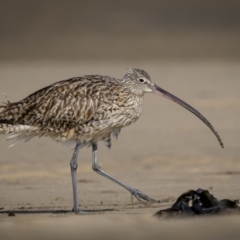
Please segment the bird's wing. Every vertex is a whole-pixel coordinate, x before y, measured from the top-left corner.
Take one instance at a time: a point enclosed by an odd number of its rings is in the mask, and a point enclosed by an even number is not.
[[[93,84],[94,79],[90,78],[77,78],[64,81],[58,82],[40,90],[30,95],[21,101],[14,103],[8,103],[0,114],[0,121],[8,121],[10,124],[11,120],[15,124],[22,124],[26,125],[46,127],[62,129],[62,131],[73,127],[77,124],[83,124],[92,118],[99,106],[98,85],[102,85],[102,79],[96,79],[97,83]]]

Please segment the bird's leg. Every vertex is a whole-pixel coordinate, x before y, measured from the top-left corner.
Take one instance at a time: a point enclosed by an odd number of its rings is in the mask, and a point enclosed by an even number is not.
[[[137,189],[130,187],[119,181],[108,174],[102,170],[98,164],[97,153],[97,144],[92,144],[92,169],[99,174],[107,178],[112,181],[121,186],[127,190],[132,194],[132,196],[136,197],[139,201],[143,202],[143,200],[153,202],[160,202],[158,201],[153,199],[144,194]]]
[[[77,161],[78,155],[80,148],[81,143],[77,143],[73,153],[73,155],[70,162],[71,174],[72,178],[73,196],[73,209],[75,213],[79,212],[78,200],[77,191],[77,178],[76,174],[78,166]]]

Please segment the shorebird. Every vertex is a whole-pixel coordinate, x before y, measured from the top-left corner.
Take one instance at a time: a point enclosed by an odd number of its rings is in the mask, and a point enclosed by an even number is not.
[[[78,165],[77,160],[80,148],[87,146],[92,146],[92,167],[94,171],[103,176],[116,183],[127,190],[140,201],[156,201],[137,189],[128,186],[103,171],[98,164],[97,151],[98,141],[105,141],[107,147],[111,148],[111,136],[118,136],[121,129],[137,121],[142,113],[144,96],[145,93],[154,93],[162,96],[179,104],[190,111],[203,121],[213,132],[223,148],[223,143],[220,137],[208,120],[195,109],[180,99],[159,87],[151,81],[149,74],[145,70],[129,68],[123,78],[119,79],[107,76],[95,75],[88,75],[80,77],[76,77],[54,83],[37,91],[20,101],[12,103],[8,101],[0,106],[0,132],[6,134],[8,139],[22,140],[27,141],[36,136],[46,136],[60,142],[73,142],[76,144],[70,164],[73,192],[73,210],[77,213],[82,212],[78,205],[77,186],[77,178],[76,174]]]

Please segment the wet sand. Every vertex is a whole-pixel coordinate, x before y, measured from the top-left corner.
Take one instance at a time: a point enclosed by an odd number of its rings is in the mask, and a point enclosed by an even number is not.
[[[204,61],[194,62],[143,62],[132,61],[127,62],[30,62],[12,64],[0,63],[0,88],[10,101],[17,101],[38,89],[61,79],[92,73],[115,76],[121,78],[125,73],[127,67],[138,67],[146,70],[156,84],[184,100],[201,112],[214,126],[222,138],[226,149],[221,148],[211,131],[195,116],[172,102],[152,94],[146,95],[143,115],[137,123],[127,128],[123,129],[118,140],[114,140],[110,151],[103,144],[99,144],[99,159],[101,167],[107,172],[131,186],[135,187],[155,199],[159,199],[161,203],[143,205],[135,200],[131,201],[131,195],[120,187],[93,172],[91,168],[91,149],[83,148],[79,155],[78,186],[79,203],[82,209],[97,211],[88,215],[76,215],[72,213],[56,214],[52,211],[72,209],[72,193],[69,163],[73,146],[67,147],[46,138],[34,139],[27,143],[19,143],[9,149],[10,142],[3,141],[5,137],[1,135],[0,180],[0,209],[4,211],[14,210],[25,211],[39,211],[39,214],[18,214],[14,217],[10,217],[6,214],[0,214],[0,230],[2,239],[39,239],[45,237],[65,238],[69,235],[76,238],[100,238],[118,239],[126,237],[151,238],[218,239],[239,239],[239,232],[240,216],[223,216],[169,221],[156,219],[151,216],[159,210],[171,206],[178,196],[187,190],[200,188],[207,189],[218,198],[240,199],[240,153],[239,149],[240,141],[240,99],[239,95],[240,79],[239,62]],[[0,101],[6,101],[3,94]]]

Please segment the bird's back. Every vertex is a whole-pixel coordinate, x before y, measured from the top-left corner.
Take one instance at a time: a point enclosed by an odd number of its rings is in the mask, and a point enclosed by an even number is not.
[[[0,106],[0,132],[10,134],[8,138],[18,138],[28,140],[35,136],[49,136],[58,141],[64,141],[68,140],[79,141],[86,144],[101,140],[106,140],[110,146],[110,134],[113,132],[116,136],[122,127],[126,126],[137,120],[141,113],[142,98],[131,95],[122,85],[121,80],[105,76],[95,75],[86,75],[88,76],[72,78],[55,83],[37,91],[19,102],[9,103]]]

